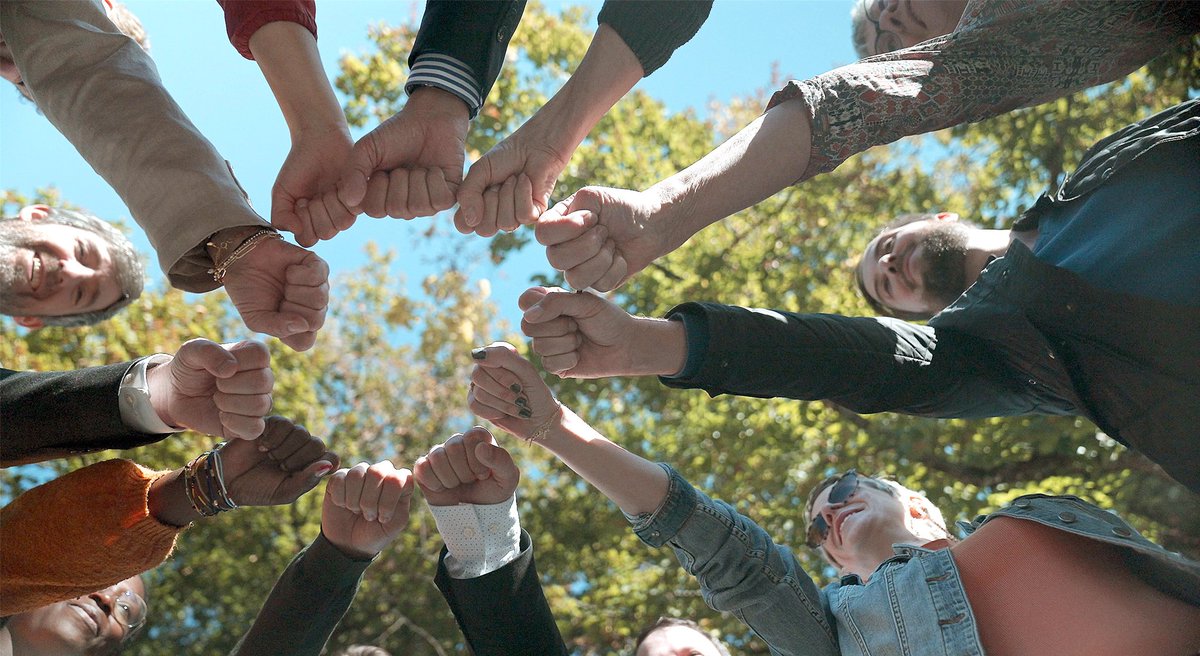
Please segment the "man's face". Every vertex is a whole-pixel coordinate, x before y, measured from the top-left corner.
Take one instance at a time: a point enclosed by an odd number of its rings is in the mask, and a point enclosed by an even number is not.
[[[829,504],[829,496],[834,486],[827,486],[815,499],[808,520],[809,524],[819,515],[823,515],[829,530],[821,546],[846,572],[856,573],[865,577],[894,552],[891,545],[897,542],[914,542],[905,520],[906,507],[899,496],[876,486],[860,478],[859,484],[852,494],[841,503]]]
[[[41,222],[38,218],[44,218],[45,205],[22,209],[22,217],[33,219],[0,222],[0,313],[21,316],[63,316],[102,310],[116,303],[122,296],[115,265],[107,243],[95,233],[68,226]]]
[[[896,49],[906,48],[953,31],[961,18],[966,4],[966,0],[864,0],[866,15],[874,20],[867,20],[865,40],[871,55],[876,55]],[[891,46],[879,48],[874,46],[878,44]],[[882,31],[884,36],[877,38]]]
[[[858,270],[866,293],[883,306],[902,312],[935,314],[953,302],[967,287],[967,246],[969,229],[957,223],[957,215],[943,213],[932,219],[922,220],[885,230],[868,244]]]
[[[708,637],[687,626],[664,626],[649,634],[638,648],[635,656],[720,656],[720,653]]]
[[[43,653],[74,655],[102,653],[121,643],[127,637],[128,629],[118,618],[126,613],[119,606],[129,604],[131,598],[122,594],[130,592],[143,599],[145,590],[140,576],[135,576],[98,592],[53,604],[11,617],[10,628],[14,635],[19,633],[21,644],[27,644]]]

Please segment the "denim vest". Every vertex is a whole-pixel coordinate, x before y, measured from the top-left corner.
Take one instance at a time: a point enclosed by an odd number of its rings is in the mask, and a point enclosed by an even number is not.
[[[774,543],[762,528],[725,503],[708,498],[667,465],[661,465],[671,477],[664,504],[653,513],[628,517],[639,537],[650,546],[670,545],[683,567],[699,581],[706,602],[716,610],[734,613],[769,646],[773,654],[805,656],[876,656],[898,654],[913,656],[982,656],[976,623],[949,549],[931,550],[909,545],[894,545],[895,556],[881,564],[866,583],[850,575],[819,590],[788,548]],[[998,516],[1017,517],[1124,548],[1131,571],[1160,590],[1200,606],[1200,564],[1167,551],[1145,539],[1115,515],[1072,497],[1025,495],[1009,506],[965,525],[969,532]]]

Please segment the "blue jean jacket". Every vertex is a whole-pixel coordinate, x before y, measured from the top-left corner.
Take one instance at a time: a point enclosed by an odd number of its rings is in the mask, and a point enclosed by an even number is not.
[[[734,613],[769,646],[773,654],[813,656],[835,655],[874,656],[899,653],[914,656],[982,655],[976,623],[950,551],[895,544],[895,555],[880,565],[865,584],[852,575],[819,590],[787,547],[775,544],[762,528],[724,502],[713,500],[693,487],[668,465],[661,465],[670,477],[668,494],[659,510],[629,518],[637,535],[650,546],[670,545],[684,568],[699,581],[706,602],[716,610]],[[1144,538],[1115,515],[1070,496],[1025,495],[999,511],[959,525],[969,533],[998,516],[1018,517],[1128,549],[1126,560],[1135,574],[1167,593],[1200,606],[1200,564],[1167,551]]]

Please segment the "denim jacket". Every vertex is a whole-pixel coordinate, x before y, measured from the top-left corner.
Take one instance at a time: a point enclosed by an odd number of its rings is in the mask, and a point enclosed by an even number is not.
[[[932,550],[914,546],[894,545],[895,556],[882,563],[865,584],[852,574],[819,590],[788,548],[774,543],[762,528],[724,502],[710,499],[666,465],[661,465],[671,477],[666,499],[657,511],[629,518],[637,535],[650,546],[670,545],[684,568],[698,579],[706,602],[715,610],[732,612],[766,642],[773,654],[815,656],[842,654],[849,656],[909,655],[914,656],[983,655],[976,624],[957,569],[948,549]],[[960,525],[969,533],[998,516],[1017,517],[1128,549],[1126,561],[1134,573],[1165,592],[1200,605],[1200,564],[1165,550],[1141,536],[1117,516],[1071,496],[1054,497],[1036,494],[1019,497],[1009,507]]]

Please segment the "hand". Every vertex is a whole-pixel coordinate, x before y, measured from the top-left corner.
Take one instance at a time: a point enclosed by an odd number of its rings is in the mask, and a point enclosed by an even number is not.
[[[547,247],[547,259],[555,269],[564,272],[567,282],[575,289],[592,288],[601,291],[612,291],[668,251],[666,237],[659,234],[653,219],[661,207],[645,192],[598,187],[585,187],[553,207],[539,218],[535,230],[537,240]]]
[[[522,224],[532,224],[546,211],[556,180],[566,166],[572,150],[562,154],[549,145],[553,141],[537,128],[536,117],[499,143],[470,167],[457,195],[459,206],[454,218],[456,229],[465,235],[473,232],[485,237],[493,236],[498,230],[512,231]]]
[[[324,442],[286,418],[274,416],[266,419],[266,428],[257,441],[237,440],[225,443],[220,449],[226,487],[231,499],[240,506],[261,506],[289,504],[317,485],[321,478],[336,469],[339,461],[336,455],[326,450]]]
[[[473,350],[471,355],[477,363],[471,374],[471,384],[468,396],[468,405],[472,413],[497,425],[518,438],[526,439],[535,431],[561,413],[561,407],[530,362],[519,354],[510,343],[496,342],[491,345]]]
[[[305,247],[312,247],[319,240],[329,239],[353,225],[356,215],[336,200],[336,184],[353,145],[344,123],[338,127],[311,131],[297,135],[272,189],[271,223],[277,228],[293,232],[297,243]],[[332,206],[324,204],[322,192],[334,190],[330,196],[333,201]]]
[[[520,331],[533,338],[533,351],[541,357],[541,366],[562,378],[606,378],[615,375],[641,375],[651,373],[642,369],[652,365],[662,351],[672,350],[672,344],[662,343],[661,337],[653,332],[659,320],[634,317],[612,302],[597,294],[553,288],[535,287],[525,291],[517,301],[524,313]]]
[[[173,426],[181,426],[227,439],[234,438],[253,440],[263,432],[265,425],[263,418],[270,410],[272,403],[273,373],[270,367],[270,354],[265,345],[251,340],[222,346],[205,339],[193,339],[183,344],[169,362],[150,368],[147,373],[151,402],[162,421]]]
[[[422,216],[429,216],[453,206],[455,194],[462,177],[469,112],[465,103],[449,92],[430,87],[422,87],[415,90],[402,110],[378,126],[355,144],[338,183],[337,199],[345,208],[357,209],[375,218],[386,216],[409,219]],[[332,203],[327,195],[323,205],[328,206]]]
[[[323,326],[328,303],[328,265],[314,253],[278,239],[265,239],[249,253],[228,268],[224,285],[231,300],[250,330],[279,337],[283,343],[298,351],[305,351],[314,345],[317,331]]]
[[[464,503],[481,505],[502,503],[514,495],[520,476],[519,471],[508,451],[498,446],[488,431],[481,427],[475,427],[464,433],[455,434],[443,444],[433,447],[428,454],[418,459],[414,466],[414,477],[428,504],[432,506],[450,506]]]
[[[322,510],[322,532],[329,541],[347,556],[358,559],[371,559],[391,542],[407,524],[409,516],[409,503],[413,489],[411,472],[406,469],[397,470],[390,461],[385,460],[371,466],[361,463],[352,468],[339,470],[330,479],[327,485]]]

